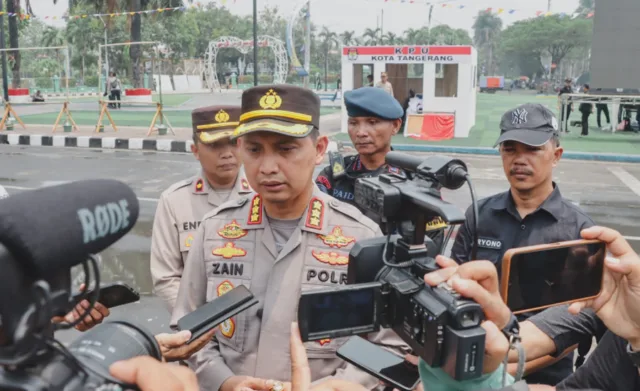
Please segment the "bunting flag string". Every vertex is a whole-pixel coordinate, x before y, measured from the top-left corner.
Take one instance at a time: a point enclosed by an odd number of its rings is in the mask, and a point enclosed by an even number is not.
[[[576,18],[584,15],[576,13],[556,12],[550,12],[532,9],[528,9],[496,8],[492,7],[486,8],[482,8],[474,6],[456,4],[449,2],[442,2],[434,3],[433,0],[382,0],[383,2],[388,3],[411,4],[420,4],[439,8],[463,10],[464,9],[468,10],[471,9],[485,10],[485,12],[501,15],[507,14],[511,15],[515,14],[534,13],[536,17],[558,15],[562,17]],[[592,18],[595,14],[594,12],[590,12],[584,17],[588,19]]]
[[[197,3],[179,7],[163,8],[154,9],[132,12],[102,13],[55,16],[35,16],[24,13],[15,13],[0,11],[0,15],[6,15],[10,17],[17,17],[23,20],[28,19],[51,20],[71,20],[92,17],[109,17],[130,16],[138,14],[151,14],[167,12],[182,12],[191,9],[197,9],[205,6],[199,2]],[[570,14],[563,12],[558,13],[542,11],[542,10],[498,8],[488,7],[490,8],[479,8],[479,10],[484,10],[489,13],[494,13],[497,15],[509,14],[510,15],[530,12],[534,12],[536,17],[545,16],[558,15],[561,17],[567,17],[576,18],[583,15],[575,13]],[[387,3],[416,4],[430,5],[447,9],[455,9],[459,10],[468,9],[473,9],[473,6],[462,5],[445,2],[434,3],[428,0],[381,0]],[[230,2],[236,3],[237,0],[219,0],[219,3],[224,6]],[[589,12],[585,17],[588,19],[594,16],[595,12]]]

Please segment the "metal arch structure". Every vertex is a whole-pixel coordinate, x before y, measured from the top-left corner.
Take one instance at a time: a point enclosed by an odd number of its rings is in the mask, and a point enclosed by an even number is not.
[[[300,62],[297,56],[296,51],[293,33],[293,29],[299,16],[301,12],[312,0],[300,0],[294,8],[287,25],[286,42],[289,56],[291,59],[293,67],[299,76],[308,76],[308,71]]]
[[[212,92],[221,90],[220,82],[218,78],[216,61],[219,50],[226,48],[233,48],[237,50],[242,54],[246,54],[253,49],[253,40],[242,40],[236,37],[224,36],[214,41],[210,41],[205,55],[205,66],[204,73],[205,79],[209,88]],[[258,47],[271,47],[275,55],[274,84],[285,84],[287,75],[289,70],[289,64],[288,57],[284,42],[271,36],[263,35],[258,37]],[[257,76],[257,70],[254,70],[254,75]]]

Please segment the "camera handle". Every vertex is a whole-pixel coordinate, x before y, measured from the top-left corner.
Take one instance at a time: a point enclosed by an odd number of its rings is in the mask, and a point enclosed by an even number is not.
[[[520,381],[524,374],[526,359],[526,353],[521,343],[520,329],[519,322],[513,313],[509,321],[509,322],[502,331],[509,341],[509,349],[503,361],[503,375],[502,384],[504,388],[506,386],[509,358],[509,352],[512,350],[516,350],[518,354],[518,360],[516,373],[514,377],[516,382]]]

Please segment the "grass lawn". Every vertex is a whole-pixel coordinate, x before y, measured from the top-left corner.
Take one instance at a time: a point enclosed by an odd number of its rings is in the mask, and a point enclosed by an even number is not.
[[[166,107],[174,107],[182,105],[193,97],[193,95],[187,94],[163,94],[163,102]],[[88,102],[97,101],[103,98],[102,96],[98,97],[93,96],[91,97],[70,97],[69,102]],[[152,102],[159,102],[159,95],[155,93],[152,96]],[[51,99],[48,101],[62,101],[64,99],[56,98],[55,99]]]
[[[510,109],[524,103],[531,102],[543,104],[557,114],[557,100],[556,96],[542,97],[514,93],[513,95],[503,94],[478,94],[476,126],[472,129],[468,138],[455,139],[436,142],[419,141],[399,135],[394,137],[393,144],[432,145],[470,147],[492,147],[499,136],[499,123],[503,114]],[[640,154],[640,134],[625,132],[603,132],[596,128],[596,117],[594,113],[590,118],[591,129],[588,137],[579,137],[582,129],[575,127],[569,128],[570,134],[562,133],[562,145],[566,151],[631,154]],[[349,135],[342,133],[335,136],[336,140],[349,141]],[[582,117],[579,112],[573,111],[570,120],[578,120]],[[605,122],[604,115],[601,121]]]
[[[155,112],[153,111],[125,111],[111,110],[109,111],[117,126],[149,126]],[[178,111],[166,111],[165,113],[173,127],[184,127],[189,128],[192,126],[191,121],[191,111],[183,110]],[[99,113],[96,105],[96,111],[88,111],[72,110],[72,116],[78,125],[96,125]],[[22,120],[27,124],[53,124],[59,113],[55,113],[49,113],[26,115],[21,115]],[[338,110],[329,108],[321,108],[321,115],[333,113]],[[103,120],[103,124],[108,124],[108,120],[105,115]]]

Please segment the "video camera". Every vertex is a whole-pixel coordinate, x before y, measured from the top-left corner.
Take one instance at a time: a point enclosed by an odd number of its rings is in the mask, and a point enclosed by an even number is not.
[[[349,255],[348,274],[348,286],[303,292],[299,306],[298,321],[303,340],[310,341],[335,338],[379,331],[380,327],[392,329],[423,359],[432,367],[439,367],[456,380],[474,379],[482,375],[485,344],[485,330],[479,326],[484,319],[482,307],[473,301],[463,298],[446,284],[431,288],[424,283],[424,275],[438,269],[434,256],[428,252],[429,238],[425,236],[426,223],[439,216],[451,225],[464,223],[465,214],[453,205],[440,200],[439,186],[454,190],[459,188],[467,181],[472,190],[472,200],[475,205],[475,197],[466,166],[462,161],[440,156],[431,156],[424,160],[410,155],[392,152],[385,157],[388,164],[412,172],[413,180],[391,173],[372,178],[358,178],[355,188],[355,201],[363,208],[381,217],[395,235],[356,242]]]
[[[98,289],[87,296],[90,306],[75,323],[52,323],[53,316],[63,316],[72,310],[76,301],[71,294],[70,267],[83,264],[86,288],[91,288],[90,275],[94,275],[95,288],[101,286],[97,261],[93,254],[97,254],[125,235],[134,225],[138,217],[138,201],[134,192],[123,183],[111,180],[87,180],[27,192],[0,201],[0,341],[0,390],[48,391],[67,390],[129,390],[138,388],[121,382],[109,375],[109,367],[113,362],[146,355],[162,360],[161,351],[153,335],[143,327],[122,321],[107,322],[88,331],[66,348],[52,337],[55,330],[72,328],[88,315],[98,299]]]

